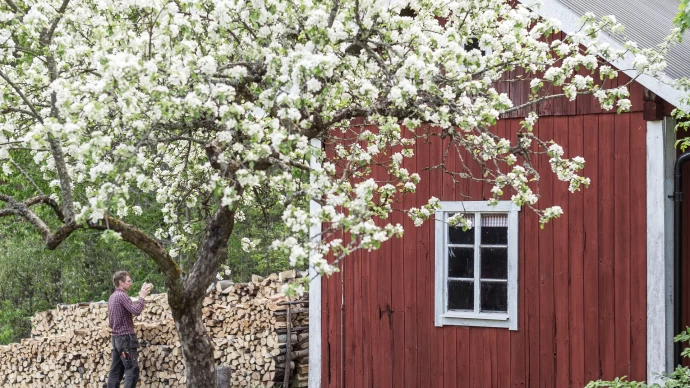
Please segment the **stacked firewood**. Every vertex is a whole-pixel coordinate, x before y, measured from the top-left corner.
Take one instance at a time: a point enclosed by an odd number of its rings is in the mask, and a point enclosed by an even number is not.
[[[289,301],[281,292],[284,284],[299,275],[292,270],[266,277],[253,276],[252,282],[239,284],[221,280],[204,298],[202,312],[206,326],[215,345],[215,358],[217,366],[228,366],[231,371],[231,387],[269,387],[289,381],[291,386],[306,386],[308,370],[308,298]],[[111,360],[111,345],[106,302],[59,306],[53,310],[37,313],[32,319],[32,338],[6,346],[0,346],[0,387],[105,387]],[[185,368],[180,345],[165,294],[147,296],[145,309],[135,320],[135,331],[141,343],[139,361],[141,370],[139,386],[154,387],[185,387]]]
[[[96,329],[108,325],[108,312],[107,301],[92,303],[82,303],[70,305],[58,305],[56,309],[37,313],[31,318],[32,328],[32,337],[39,337],[64,334],[71,331],[85,329]],[[167,303],[167,294],[154,294],[146,298],[147,303],[143,312],[133,320],[136,322],[158,322],[171,320],[172,316]]]

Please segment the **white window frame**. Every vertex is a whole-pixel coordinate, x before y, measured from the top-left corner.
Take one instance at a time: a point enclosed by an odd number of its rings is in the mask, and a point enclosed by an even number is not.
[[[509,201],[500,201],[496,206],[491,206],[485,201],[460,201],[456,202],[442,201],[440,205],[441,209],[435,213],[435,326],[440,327],[448,325],[507,328],[514,331],[518,329],[518,318],[517,314],[518,302],[518,213],[521,208]],[[507,284],[508,300],[507,313],[471,312],[447,311],[447,278],[448,272],[447,225],[446,221],[450,213],[459,213],[468,213],[493,214],[497,213],[508,214],[508,275]],[[479,261],[479,252],[475,247],[475,277],[481,277],[481,266],[477,265]],[[479,244],[481,226],[472,225],[475,235],[475,244]],[[479,295],[475,290],[475,311],[478,303]]]

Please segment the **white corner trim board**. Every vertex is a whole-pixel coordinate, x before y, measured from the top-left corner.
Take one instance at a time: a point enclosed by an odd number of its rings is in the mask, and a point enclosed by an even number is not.
[[[543,0],[541,6],[536,8],[532,7],[529,1],[521,1],[524,5],[534,9],[539,15],[546,19],[554,19],[561,21],[561,30],[567,34],[571,34],[579,30],[582,25],[580,19],[582,15],[579,15],[561,3],[557,0]],[[636,80],[642,85],[660,97],[677,107],[688,109],[690,106],[681,103],[684,94],[670,84],[674,81],[665,75],[662,81],[644,74]],[[632,78],[638,77],[638,72],[633,68],[634,56],[628,52],[625,57],[611,62],[611,64]],[[617,41],[605,33],[601,33],[600,40],[610,44],[612,48],[623,49],[622,45]],[[588,47],[589,39],[583,44]]]
[[[310,282],[309,301],[309,362],[308,387],[313,388],[321,388],[321,354],[322,356],[321,343],[322,339],[321,332],[321,277],[317,275],[313,268],[309,266],[309,276],[314,279]],[[312,239],[320,239],[321,229],[321,224],[311,226],[310,235]],[[321,210],[321,206],[314,201],[310,201],[310,214],[313,214]],[[313,138],[311,142],[312,147],[321,149],[321,141]],[[310,162],[312,168],[318,167],[318,162],[313,156]]]
[[[664,121],[647,121],[646,144],[646,179],[647,271],[647,383],[661,382],[655,374],[662,372],[669,372],[673,370],[673,310],[673,207],[673,201],[667,197],[673,190],[673,169],[675,158],[675,136],[673,120],[667,117]]]

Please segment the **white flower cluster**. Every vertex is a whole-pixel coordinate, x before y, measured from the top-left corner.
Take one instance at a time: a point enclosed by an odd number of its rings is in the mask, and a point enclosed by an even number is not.
[[[489,202],[491,204],[497,204],[500,196],[504,194],[503,189],[507,186],[512,188],[515,194],[512,195],[511,200],[514,203],[519,206],[528,205],[535,205],[539,198],[533,193],[532,189],[528,186],[529,178],[527,170],[523,167],[519,165],[513,167],[512,171],[505,174],[500,174],[495,177],[494,185],[491,190],[492,196]]]
[[[626,98],[629,94],[627,87],[621,85],[621,87],[605,90],[600,89],[593,93],[594,97],[598,100],[603,110],[612,110],[615,102],[618,106],[618,113],[628,110],[632,107],[630,100]]]
[[[426,205],[419,208],[413,207],[409,209],[408,214],[412,219],[415,226],[422,226],[423,222],[431,218],[440,207],[440,201],[435,197],[431,197]]]
[[[232,272],[228,265],[226,264],[221,264],[221,266],[220,270],[216,275],[216,280],[220,281],[221,280],[227,280],[231,279],[231,276]]]
[[[250,253],[255,250],[260,241],[256,240],[253,240],[246,237],[243,237],[240,242],[241,242],[241,247],[244,252],[249,253]]]
[[[465,217],[463,213],[456,213],[449,217],[446,221],[449,226],[454,227],[460,227],[464,232],[473,227],[473,223],[470,219]]]
[[[563,213],[562,207],[558,206],[554,206],[544,209],[542,213],[539,220],[541,228],[552,219],[560,217]]]
[[[562,157],[564,152],[561,146],[557,144],[552,144],[548,150],[549,160],[552,170],[560,181],[569,182],[569,191],[572,192],[578,191],[583,184],[587,188],[590,183],[590,179],[585,177],[579,176],[577,172],[583,169],[585,161],[584,158],[578,156],[570,160],[564,159]]]
[[[510,144],[509,140],[501,138],[497,142],[495,137],[488,133],[482,132],[479,136],[471,135],[472,134],[466,136],[468,147],[477,157],[484,161],[496,159],[499,155],[509,152]]]

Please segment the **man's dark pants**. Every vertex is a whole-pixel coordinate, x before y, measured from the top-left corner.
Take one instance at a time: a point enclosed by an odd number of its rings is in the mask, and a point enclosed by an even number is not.
[[[137,350],[139,343],[135,335],[112,336],[113,349],[112,350],[112,361],[108,381],[107,388],[118,388],[124,375],[124,388],[134,388],[137,383],[139,375],[138,354]]]

